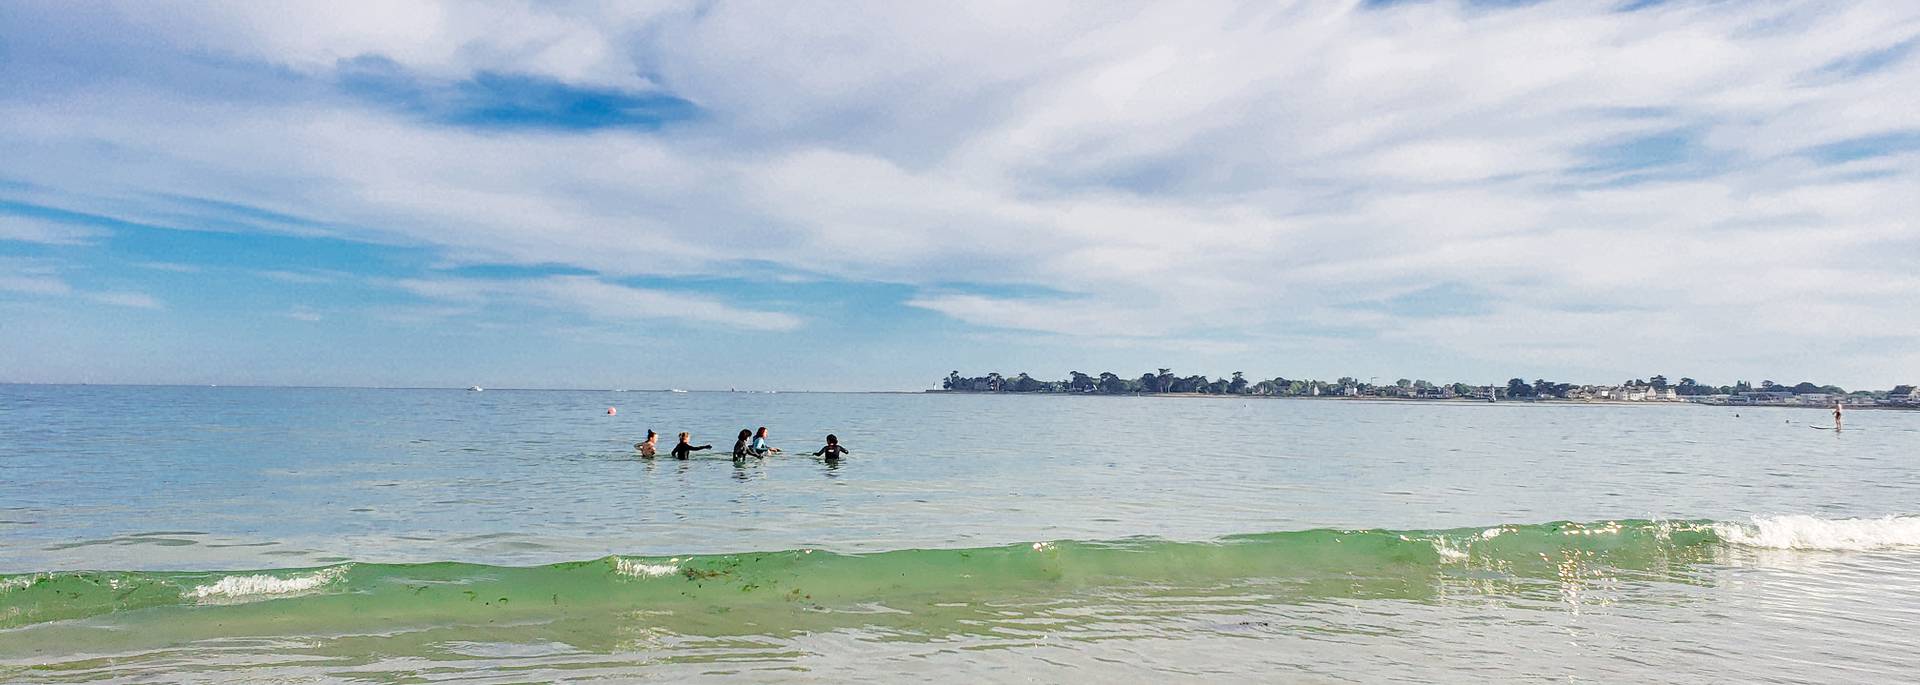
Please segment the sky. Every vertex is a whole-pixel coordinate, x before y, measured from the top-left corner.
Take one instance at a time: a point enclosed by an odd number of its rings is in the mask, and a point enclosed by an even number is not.
[[[932,387],[951,370],[1063,377],[1070,371],[1304,377],[1499,382],[1514,376],[1600,384],[1662,374],[1714,383],[1810,381],[1876,390],[1920,380],[1920,9],[1909,0],[1808,2],[1341,0],[1229,3],[36,2],[0,2],[0,381],[390,386],[908,390]]]

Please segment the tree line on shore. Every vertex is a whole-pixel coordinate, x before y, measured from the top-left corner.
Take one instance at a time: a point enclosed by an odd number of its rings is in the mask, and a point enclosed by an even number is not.
[[[1178,376],[1166,367],[1133,378],[1105,372],[1095,375],[1073,370],[1066,379],[1046,380],[1035,378],[1024,372],[1009,376],[996,372],[970,378],[952,370],[941,383],[942,390],[966,392],[1128,394],[1153,393],[1176,393],[1279,396],[1360,395],[1415,397],[1473,396],[1495,392],[1513,398],[1567,398],[1593,386],[1536,379],[1531,382],[1515,377],[1503,385],[1477,385],[1457,382],[1437,384],[1421,379],[1398,379],[1389,385],[1364,382],[1352,377],[1342,377],[1333,381],[1279,378],[1249,380],[1243,372],[1233,372],[1230,377],[1210,378],[1204,375]],[[1685,396],[1731,395],[1748,392],[1849,395],[1842,387],[1804,382],[1788,385],[1767,380],[1756,386],[1745,381],[1719,386],[1700,383],[1691,377],[1672,382],[1662,374],[1648,378],[1628,380],[1614,387],[1643,388]],[[1853,394],[1874,394],[1865,390]]]
[[[1621,383],[1619,387],[1644,387],[1664,392],[1670,388],[1679,396],[1735,395],[1750,392],[1788,393],[1796,395],[1807,394],[1848,395],[1848,391],[1836,385],[1817,385],[1809,381],[1786,386],[1767,379],[1757,386],[1745,381],[1739,381],[1732,385],[1716,386],[1700,383],[1691,378],[1680,378],[1677,383],[1671,383],[1664,375],[1655,375],[1648,379],[1635,379]],[[1566,383],[1557,383],[1540,379],[1527,384],[1522,378],[1510,379],[1507,385],[1507,395],[1514,397],[1550,397],[1565,398],[1569,392],[1582,386]],[[1854,394],[1874,394],[1869,391],[1858,391]]]

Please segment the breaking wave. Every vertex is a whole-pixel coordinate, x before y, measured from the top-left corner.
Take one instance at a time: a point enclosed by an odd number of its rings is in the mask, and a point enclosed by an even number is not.
[[[1430,599],[1454,584],[1482,592],[1525,592],[1529,586],[1586,576],[1667,574],[1683,583],[1695,563],[1722,561],[1739,548],[1846,551],[1920,547],[1920,516],[1896,516],[1868,519],[1823,519],[1805,516],[1768,516],[1742,522],[1633,520],[1521,524],[1441,530],[1323,529],[1238,535],[1200,543],[1138,538],[1108,541],[1045,541],[966,549],[912,549],[863,554],[803,550],[667,557],[619,556],[527,568],[450,562],[419,564],[351,563],[320,568],[232,572],[74,571],[0,576],[0,629],[140,610],[308,612],[320,616],[378,616],[392,620],[539,619],[551,612],[584,607],[633,611],[794,607],[866,607],[913,603],[939,607],[957,599],[1049,597],[1084,590],[1229,587],[1258,583],[1277,601],[1353,598]]]

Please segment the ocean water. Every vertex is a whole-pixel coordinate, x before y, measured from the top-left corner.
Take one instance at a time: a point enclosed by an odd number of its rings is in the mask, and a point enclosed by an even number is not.
[[[1089,681],[1448,682],[1898,682],[1920,678],[1920,412],[1855,411],[1837,434],[1818,410],[1675,406],[1591,406],[1194,398],[215,388],[0,385],[0,682],[620,682],[636,680],[1079,682]],[[716,446],[688,461],[639,459],[631,446],[650,428]],[[738,465],[724,455],[738,429],[766,425],[786,454]],[[807,457],[831,431],[852,451],[838,464]]]

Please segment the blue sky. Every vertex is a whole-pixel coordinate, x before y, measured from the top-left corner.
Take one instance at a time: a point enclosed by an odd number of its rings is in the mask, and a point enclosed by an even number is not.
[[[1654,374],[1878,387],[1920,380],[1920,99],[1920,8],[1906,2],[1355,2],[1009,6],[876,3],[827,14],[803,6],[709,2],[604,8],[570,4],[0,3],[0,381],[655,388],[918,389],[954,370],[1045,375],[1171,367],[1183,373],[1497,381],[1516,375],[1601,383]]]

